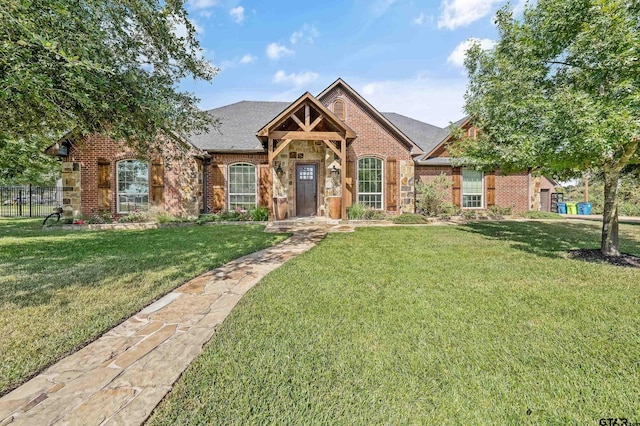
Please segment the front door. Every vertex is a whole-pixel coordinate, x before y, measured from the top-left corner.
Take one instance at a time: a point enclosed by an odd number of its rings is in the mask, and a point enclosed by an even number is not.
[[[306,216],[312,216],[316,214],[317,206],[317,166],[314,164],[296,164],[296,215],[301,217]]]

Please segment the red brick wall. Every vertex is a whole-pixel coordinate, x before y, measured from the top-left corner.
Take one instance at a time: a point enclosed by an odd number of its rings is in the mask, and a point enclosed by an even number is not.
[[[501,175],[496,172],[495,185],[496,185],[495,192],[496,205],[503,207],[512,207],[514,213],[524,212],[529,210],[529,176],[527,172],[523,172],[507,175]],[[452,167],[448,166],[416,166],[416,180],[426,183],[432,181],[443,172],[451,179],[452,173]],[[486,195],[484,199],[486,205]]]
[[[225,210],[228,206],[227,179],[227,166],[234,163],[248,163],[256,165],[256,167],[261,164],[267,164],[268,160],[268,157],[266,153],[245,154],[231,154],[211,153],[210,165],[204,170],[207,175],[207,195],[205,211],[209,212],[213,211],[214,200],[213,195],[213,167],[219,166],[224,176],[224,184],[225,198],[224,196]]]
[[[529,190],[530,184],[529,175],[526,171],[507,175],[501,175],[497,173],[495,182],[496,186],[495,192],[496,204],[501,207],[512,207],[514,213],[519,213],[528,211],[530,207],[529,198]]]
[[[88,216],[98,210],[98,160],[107,160],[110,164],[110,185],[111,189],[110,206],[111,213],[115,214],[117,209],[116,198],[116,163],[121,160],[140,157],[123,143],[116,142],[106,136],[94,134],[85,137],[71,147],[69,156],[63,161],[80,163],[81,169],[81,213]],[[165,161],[164,174],[164,206],[158,206],[175,215],[183,215],[187,214],[181,201],[182,191],[186,177],[191,177],[192,173],[197,173],[197,167],[195,159],[187,155],[186,159]]]
[[[319,99],[328,109],[333,110],[333,102],[338,99],[345,102],[345,123],[356,132],[357,138],[347,147],[347,161],[355,161],[359,158],[369,156],[377,157],[385,160],[393,158],[398,161],[412,161],[409,148],[380,123],[372,114],[368,113],[358,101],[338,86]],[[398,187],[396,201],[399,210],[402,204],[401,200],[400,187]],[[401,182],[400,167],[398,167],[396,182]],[[408,185],[413,188],[413,176]]]

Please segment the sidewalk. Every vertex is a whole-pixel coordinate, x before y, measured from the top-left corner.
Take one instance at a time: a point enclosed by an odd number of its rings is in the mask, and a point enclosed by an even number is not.
[[[243,295],[267,274],[291,258],[308,250],[324,237],[326,231],[309,228],[272,247],[235,260],[195,278],[163,297],[77,352],[63,359],[29,381],[0,399],[0,426],[12,425],[137,425],[143,423],[155,407],[171,389],[173,384],[201,350]]]
[[[598,221],[602,222],[604,216],[600,215],[561,215],[569,219],[578,219],[587,220]],[[619,223],[640,223],[640,217],[623,216],[619,216]]]

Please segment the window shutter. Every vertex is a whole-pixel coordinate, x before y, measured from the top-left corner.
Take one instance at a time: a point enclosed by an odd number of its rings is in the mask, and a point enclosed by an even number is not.
[[[491,172],[486,174],[485,178],[486,194],[487,203],[487,207],[495,206],[495,172]]]
[[[272,203],[272,199],[271,195],[272,191],[272,174],[268,164],[259,166],[259,198],[258,202],[259,206],[268,207],[270,208]]]
[[[346,119],[345,118],[345,111],[344,102],[341,100],[336,100],[333,105],[333,111],[336,116],[342,120]]]
[[[107,161],[98,161],[98,210],[110,210],[111,193],[110,188],[110,163]]]
[[[157,206],[164,207],[164,168],[162,162],[158,161],[154,161],[151,166],[151,204]]]
[[[225,203],[224,177],[222,169],[223,165],[211,164],[213,177],[212,181],[213,193],[213,207],[214,211],[218,211],[224,209]]]
[[[354,178],[355,172],[355,162],[352,160],[347,160],[346,163],[346,193],[343,197],[344,202],[346,207],[351,206],[355,201],[356,192],[355,187],[356,182]]]
[[[387,187],[386,196],[386,200],[387,210],[392,211],[397,211],[397,200],[398,196],[397,185],[397,161],[394,159],[387,160],[386,175]]]
[[[452,171],[452,191],[453,203],[456,207],[461,208],[461,171],[460,167],[454,167]]]

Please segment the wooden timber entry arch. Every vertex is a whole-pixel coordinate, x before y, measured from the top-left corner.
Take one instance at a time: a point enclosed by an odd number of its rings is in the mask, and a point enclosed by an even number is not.
[[[308,91],[260,130],[256,135],[266,146],[269,170],[273,170],[274,160],[293,140],[321,141],[339,158],[341,167],[340,178],[342,201],[341,215],[342,219],[346,219],[347,196],[346,179],[347,162],[346,153],[347,144],[351,142],[356,136],[355,132],[313,96]]]

